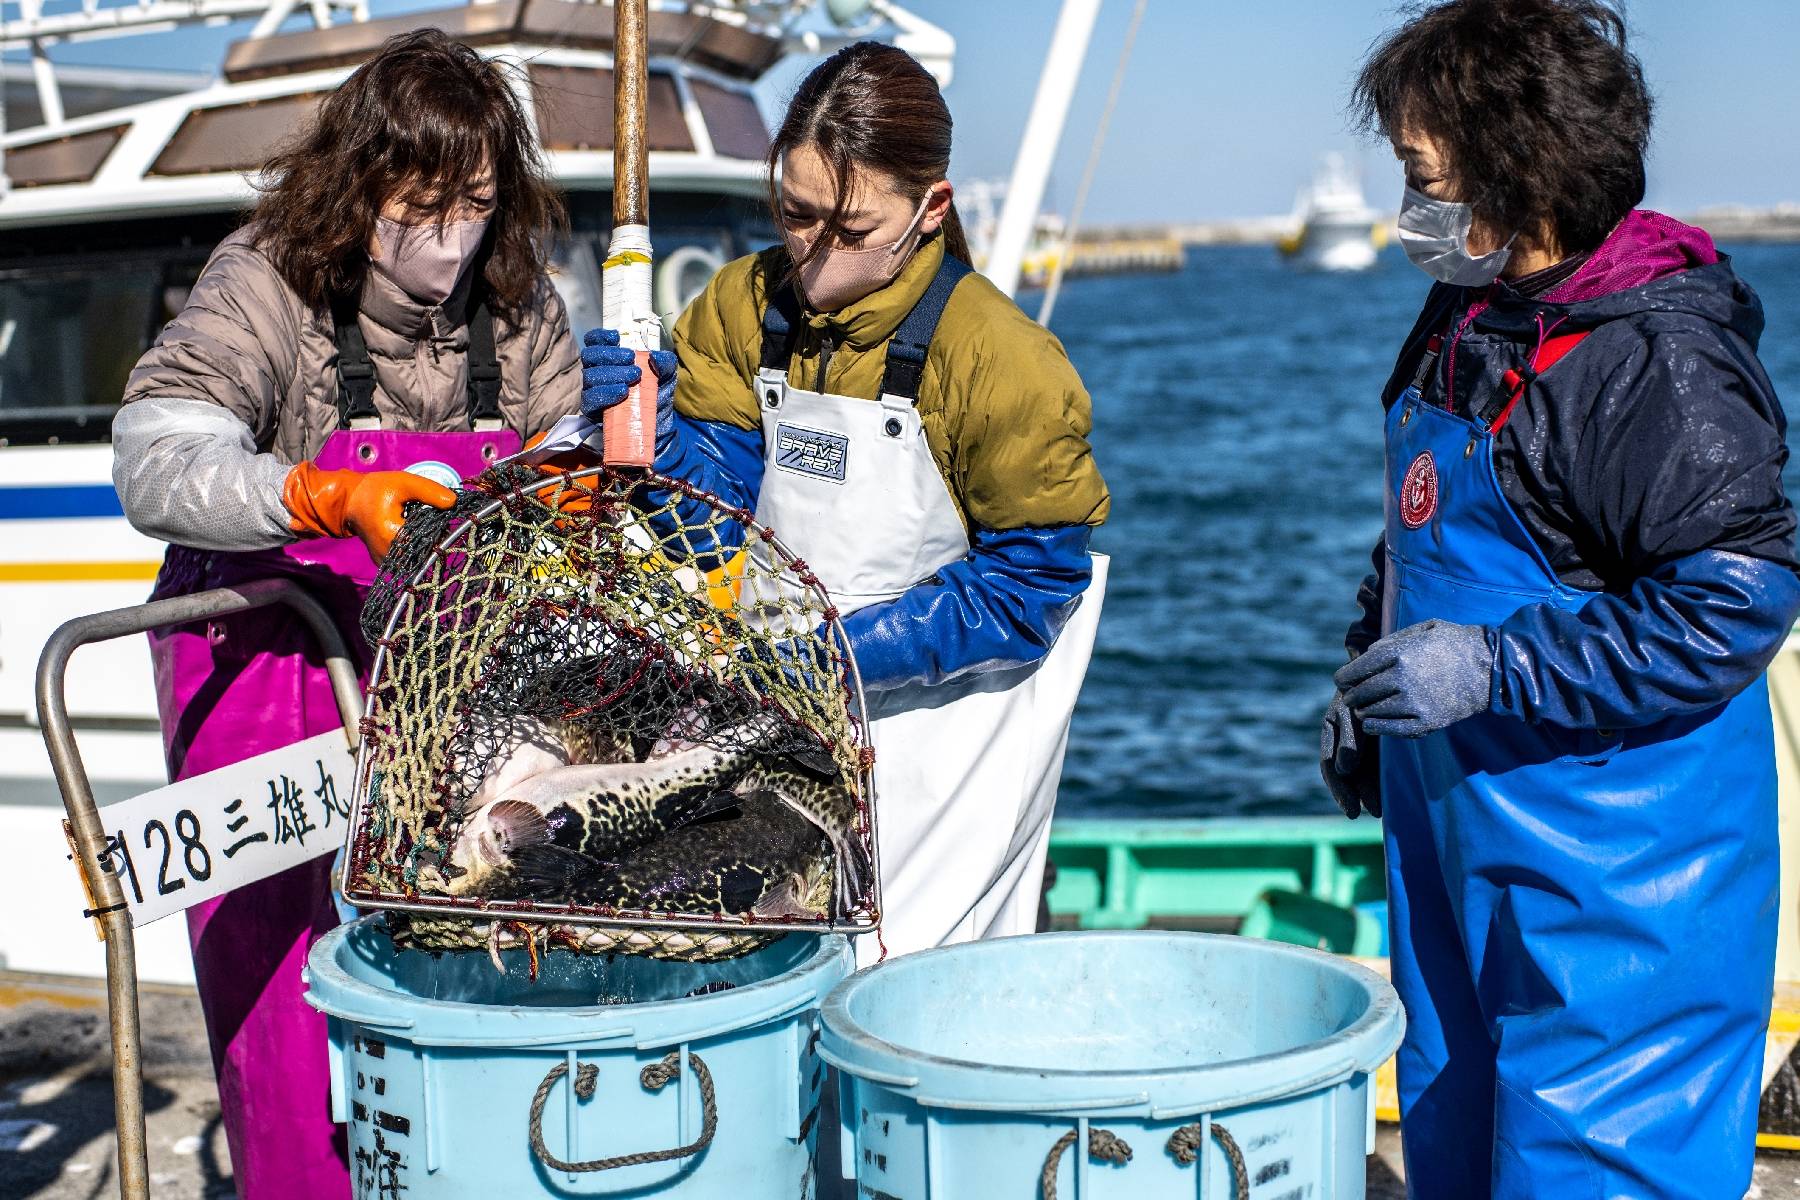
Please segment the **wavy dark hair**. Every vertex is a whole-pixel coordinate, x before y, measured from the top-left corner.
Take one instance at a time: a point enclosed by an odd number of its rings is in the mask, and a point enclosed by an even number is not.
[[[1378,43],[1360,69],[1352,94],[1352,111],[1363,130],[1388,135],[1413,127],[1432,137],[1446,153],[1448,167],[1476,214],[1497,229],[1553,234],[1564,254],[1592,250],[1645,195],[1645,156],[1651,129],[1653,103],[1639,61],[1627,48],[1627,26],[1620,12],[1599,0],[1454,0],[1414,7],[1412,19]]]
[[[800,146],[812,146],[833,169],[837,195],[832,213],[795,270],[809,262],[841,231],[844,211],[851,200],[852,175],[859,168],[885,175],[900,193],[920,203],[932,184],[947,178],[951,154],[952,118],[935,79],[915,58],[895,46],[865,40],[843,48],[812,70],[799,85],[767,153],[770,208],[778,229],[782,223],[776,173],[785,154]],[[948,253],[966,262],[972,260],[959,215],[953,204],[940,229]]]
[[[544,273],[548,243],[567,223],[562,197],[545,172],[535,132],[503,68],[434,28],[396,35],[322,102],[314,120],[266,164],[253,217],[258,243],[290,286],[312,306],[359,293],[368,265],[368,246],[383,202],[401,194],[442,221],[485,163],[493,169],[496,204],[477,264],[495,308],[514,315],[531,300]]]

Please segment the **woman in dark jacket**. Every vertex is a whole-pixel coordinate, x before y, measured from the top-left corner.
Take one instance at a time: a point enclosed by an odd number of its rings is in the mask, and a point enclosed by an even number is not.
[[[1409,1193],[1419,1197],[1740,1197],[1749,1183],[1775,943],[1778,877],[1773,733],[1763,673],[1800,609],[1791,508],[1782,491],[1785,419],[1756,355],[1762,307],[1704,232],[1641,210],[1651,102],[1618,15],[1594,0],[1454,0],[1430,8],[1379,46],[1361,72],[1355,97],[1368,122],[1391,138],[1408,174],[1400,237],[1412,260],[1437,279],[1386,390],[1387,522],[1322,737],[1325,778],[1348,816],[1367,808],[1385,819],[1394,973],[1410,1022],[1398,1066]]]

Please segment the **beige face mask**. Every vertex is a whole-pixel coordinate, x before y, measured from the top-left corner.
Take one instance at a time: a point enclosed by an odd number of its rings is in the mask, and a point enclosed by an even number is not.
[[[808,304],[818,312],[833,312],[867,296],[884,286],[897,275],[921,239],[919,229],[933,196],[928,192],[911,221],[898,240],[886,246],[857,249],[833,248],[824,250],[800,270],[800,283]],[[783,232],[790,257],[798,263],[813,244],[790,232]]]
[[[378,253],[370,257],[373,265],[410,296],[426,304],[440,304],[449,297],[481,246],[490,218],[483,219],[445,224],[406,225],[382,217],[377,220]]]

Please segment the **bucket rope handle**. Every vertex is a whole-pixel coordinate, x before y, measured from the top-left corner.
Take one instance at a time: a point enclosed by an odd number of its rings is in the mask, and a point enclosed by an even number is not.
[[[1224,1127],[1212,1122],[1210,1132],[1226,1156],[1234,1177],[1234,1197],[1238,1200],[1248,1200],[1250,1193],[1250,1182],[1244,1156],[1236,1141]],[[1203,1125],[1197,1122],[1178,1128],[1170,1137],[1165,1148],[1181,1165],[1191,1165],[1196,1161],[1204,1133]]]
[[[703,1118],[702,1130],[694,1143],[674,1149],[641,1152],[602,1159],[573,1163],[562,1160],[550,1152],[544,1142],[542,1128],[543,1113],[550,1094],[557,1082],[567,1075],[567,1063],[559,1064],[548,1073],[537,1089],[530,1108],[529,1138],[532,1150],[545,1165],[555,1171],[574,1173],[591,1173],[622,1167],[672,1161],[693,1155],[707,1148],[715,1137],[718,1116],[713,1079],[710,1070],[699,1055],[690,1052],[689,1059],[700,1089]],[[640,1082],[645,1089],[656,1092],[678,1076],[681,1069],[679,1052],[672,1052],[660,1061],[646,1065],[640,1073]],[[599,1070],[593,1063],[583,1063],[578,1066],[574,1089],[578,1099],[589,1100],[595,1093]]]
[[[1133,1151],[1126,1142],[1110,1131],[1095,1127],[1089,1127],[1088,1150],[1089,1156],[1122,1165],[1130,1163]],[[1061,1135],[1051,1148],[1046,1158],[1041,1177],[1042,1200],[1057,1200],[1057,1175],[1062,1155],[1076,1142],[1077,1132],[1072,1130]]]

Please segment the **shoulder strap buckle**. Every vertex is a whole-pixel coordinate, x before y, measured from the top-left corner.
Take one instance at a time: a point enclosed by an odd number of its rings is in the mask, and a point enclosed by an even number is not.
[[[1508,401],[1489,426],[1489,435],[1497,434],[1505,425],[1532,382],[1557,363],[1590,334],[1592,330],[1577,330],[1544,338],[1538,345],[1528,366],[1521,369],[1509,369],[1502,375],[1502,385],[1508,393]]]
[[[334,337],[338,355],[338,384],[336,400],[338,412],[338,429],[367,428],[372,420],[379,429],[379,412],[374,403],[376,383],[375,373],[358,319],[358,307],[351,298],[341,297],[333,300],[331,307]]]

